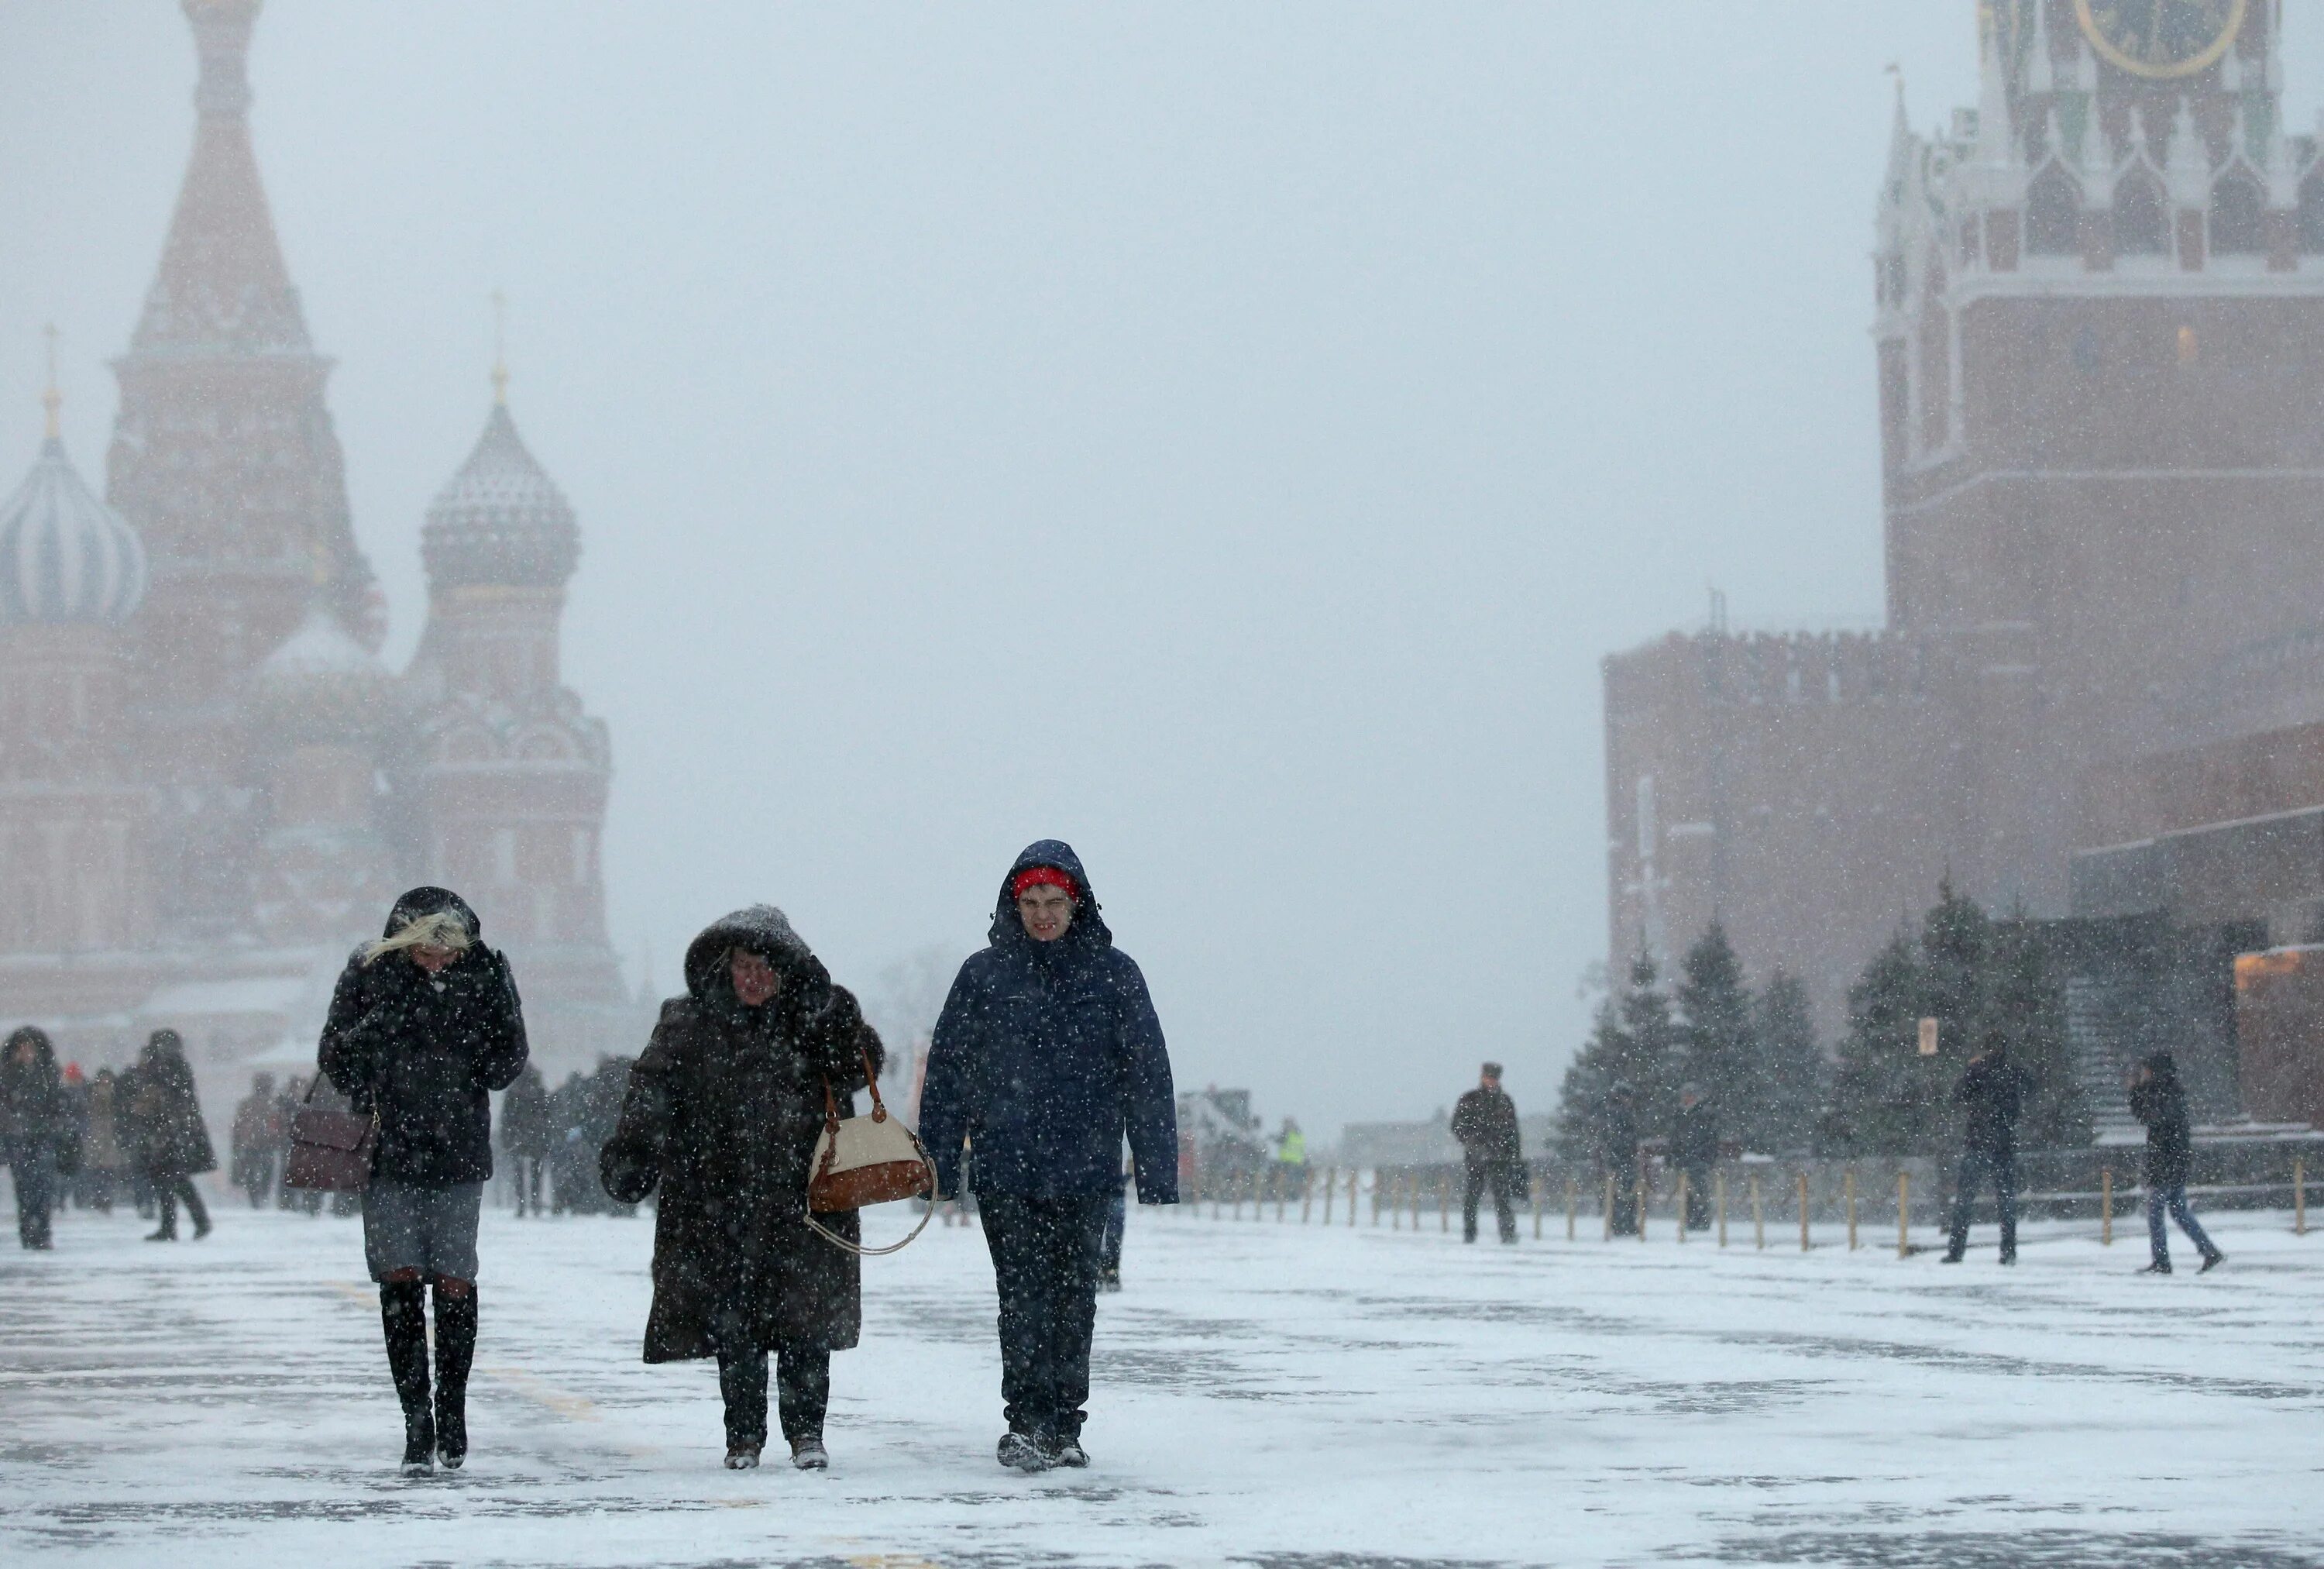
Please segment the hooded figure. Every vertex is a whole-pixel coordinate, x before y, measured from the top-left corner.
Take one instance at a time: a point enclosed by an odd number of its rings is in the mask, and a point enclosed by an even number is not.
[[[940,1194],[959,1192],[964,1148],[973,1146],[973,1181],[996,1274],[1008,1433],[1000,1443],[1001,1463],[1028,1472],[1088,1463],[1081,1446],[1102,1234],[1110,1195],[1120,1189],[1120,1151],[1126,1133],[1140,1203],[1177,1202],[1177,1147],[1174,1088],[1162,1031],[1139,965],[1116,947],[1082,864],[1069,844],[1048,839],[1026,847],[1002,881],[986,947],[963,964],[933,1034],[920,1105],[920,1133],[936,1167]]]
[[[2171,1053],[2159,1051],[2143,1060],[2132,1075],[2128,1094],[2130,1111],[2148,1129],[2144,1167],[2152,1260],[2145,1272],[2171,1274],[2165,1211],[2198,1248],[2205,1272],[2221,1261],[2224,1256],[2192,1215],[2184,1194],[2192,1166],[2192,1133],[2185,1095]]]
[[[781,1429],[801,1469],[820,1468],[831,1351],[854,1347],[861,1331],[859,1260],[809,1230],[806,1209],[811,1155],[825,1120],[827,1093],[845,1116],[853,1094],[881,1068],[883,1048],[852,993],[832,979],[779,909],[761,904],[716,920],[690,944],[684,963],[687,994],[666,1001],[646,1050],[631,1069],[618,1125],[599,1156],[603,1186],[620,1204],[637,1204],[659,1186],[652,1271],[655,1289],[642,1350],[646,1362],[717,1357],[731,1468],[755,1465],[766,1438],[768,1352],[777,1357]],[[848,1212],[826,1217],[832,1231],[856,1240],[857,1216]]]
[[[379,1288],[388,1359],[406,1422],[405,1471],[459,1467],[466,1456],[465,1392],[478,1330],[476,1241],[484,1182],[493,1174],[489,1094],[509,1085],[526,1065],[528,1050],[520,998],[506,958],[481,943],[480,924],[472,908],[447,890],[422,886],[399,898],[379,941],[357,947],[338,979],[318,1051],[320,1072],[378,1129],[371,1177],[363,1196],[366,1264]],[[435,1315],[433,1401],[424,1297],[432,1289]]]
[[[207,1236],[211,1228],[204,1205],[189,1177],[216,1169],[217,1160],[198,1102],[195,1080],[184,1055],[181,1037],[172,1029],[153,1031],[129,1077],[143,1167],[152,1186],[160,1208],[160,1226],[146,1241],[176,1241],[176,1210],[181,1201],[193,1224],[196,1241]]]
[[[65,1100],[51,1044],[43,1030],[27,1025],[11,1033],[0,1053],[0,1140],[12,1169],[19,1218],[20,1242],[24,1249],[45,1250],[51,1246],[51,1217],[57,1196],[60,1152],[68,1134]]]

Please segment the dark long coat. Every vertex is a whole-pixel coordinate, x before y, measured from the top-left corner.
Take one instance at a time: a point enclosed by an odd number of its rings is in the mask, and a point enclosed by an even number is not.
[[[1463,1094],[1455,1104],[1449,1129],[1470,1161],[1489,1164],[1513,1163],[1522,1158],[1522,1141],[1518,1120],[1512,1098],[1498,1087],[1489,1090],[1480,1085]]]
[[[158,1033],[143,1050],[137,1066],[124,1077],[137,1128],[140,1158],[147,1175],[162,1181],[214,1170],[217,1162],[199,1105],[194,1077],[180,1046],[172,1036]]]
[[[28,1026],[10,1036],[0,1057],[0,1158],[26,1164],[28,1171],[42,1154],[61,1158],[67,1139],[67,1106],[53,1049],[44,1032]],[[15,1060],[19,1048],[25,1043],[33,1046],[35,1056],[30,1064],[20,1064]]]
[[[482,944],[478,918],[458,896],[442,889],[420,888],[401,897],[385,927],[389,937],[419,917],[451,909],[464,917],[475,941],[439,974],[431,977],[405,953],[394,952],[368,962],[362,948],[351,956],[337,983],[318,1048],[318,1068],[361,1114],[376,1113],[380,1122],[373,1171],[378,1179],[415,1186],[443,1187],[485,1180],[493,1175],[489,1093],[507,1087],[526,1065],[528,1048],[520,999],[505,957]]]
[[[2191,1126],[2184,1092],[2177,1075],[2174,1059],[2166,1052],[2146,1058],[2150,1077],[2129,1091],[2129,1103],[2133,1115],[2147,1127],[2147,1140],[2144,1158],[2145,1182],[2150,1190],[2164,1190],[2184,1186],[2190,1179],[2192,1162]]]
[[[986,948],[964,962],[934,1030],[921,1099],[919,1132],[936,1166],[941,1192],[958,1193],[965,1146],[973,1147],[973,1183],[978,1191],[1043,1198],[1119,1192],[1121,1142],[1128,1138],[1140,1203],[1178,1202],[1177,1139],[1173,1077],[1161,1028],[1139,964],[1116,947],[1078,856],[1062,841],[1044,840],[1025,848],[1002,881]],[[1017,874],[1038,866],[1069,874],[1077,891],[1075,914],[1065,933],[1053,943],[1036,942],[1026,933],[1010,890]]]
[[[808,1230],[805,1200],[812,1150],[825,1121],[825,1081],[845,1116],[850,1097],[882,1063],[882,1048],[852,993],[836,984],[779,909],[758,905],[716,921],[690,944],[684,965],[688,994],[666,1002],[646,1050],[632,1070],[618,1127],[599,1157],[604,1187],[618,1202],[636,1204],[660,1186],[653,1260],[654,1297],[644,1339],[644,1361],[657,1362],[791,1344],[844,1350],[858,1343],[862,1319],[858,1258]],[[729,957],[738,947],[767,958],[781,977],[777,997],[758,1009],[743,1008],[731,988]],[[856,1216],[844,1213],[817,1217],[835,1233],[857,1239]]]

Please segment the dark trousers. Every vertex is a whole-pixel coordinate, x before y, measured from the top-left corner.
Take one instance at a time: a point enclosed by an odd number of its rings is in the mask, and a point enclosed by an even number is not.
[[[57,1195],[57,1178],[53,1156],[42,1155],[16,1158],[12,1165],[21,1245],[27,1249],[45,1249],[51,1246],[51,1217]]]
[[[2188,1207],[2183,1184],[2166,1188],[2150,1187],[2147,1197],[2147,1214],[2153,1260],[2167,1265],[2169,1261],[2168,1236],[2164,1220],[2166,1209],[2205,1260],[2213,1257],[2218,1251]]]
[[[189,1177],[182,1176],[156,1176],[153,1180],[160,1210],[159,1232],[174,1237],[177,1227],[176,1214],[178,1202],[182,1201],[198,1234],[208,1232],[210,1225],[205,1205]]]
[[[512,1177],[516,1214],[521,1216],[530,1212],[538,1216],[542,1211],[543,1159],[531,1156],[513,1156]]]
[[[1010,1431],[1038,1438],[1077,1439],[1085,1417],[1102,1234],[1109,1197],[1104,1193],[1042,1199],[987,1192],[979,1196],[983,1229],[995,1269],[1005,1413]]]
[[[2014,1156],[2010,1151],[1971,1149],[1964,1151],[1958,1169],[1956,1195],[1951,1222],[1949,1252],[1957,1258],[1966,1251],[1972,1208],[1978,1189],[1989,1181],[1996,1190],[2000,1232],[2000,1257],[2007,1261],[2016,1255],[2016,1186]]]
[[[779,1343],[771,1349],[776,1369],[777,1406],[780,1429],[787,1444],[808,1437],[821,1438],[829,1400],[831,1352],[825,1347]],[[724,1400],[726,1439],[730,1447],[762,1447],[768,1435],[770,1347],[752,1347],[718,1352],[720,1388]]]
[[[1485,1189],[1489,1186],[1495,1205],[1500,1239],[1504,1242],[1516,1242],[1518,1234],[1512,1198],[1523,1184],[1523,1168],[1519,1162],[1471,1158],[1466,1160],[1462,1208],[1463,1239],[1472,1242],[1477,1237],[1480,1199]]]
[[[1684,1223],[1689,1230],[1706,1230],[1711,1223],[1711,1204],[1714,1182],[1712,1169],[1707,1165],[1690,1165],[1683,1168],[1687,1184]]]
[[[1100,1269],[1102,1278],[1118,1280],[1126,1227],[1127,1195],[1125,1190],[1118,1188],[1110,1195],[1107,1202],[1100,1248]]]

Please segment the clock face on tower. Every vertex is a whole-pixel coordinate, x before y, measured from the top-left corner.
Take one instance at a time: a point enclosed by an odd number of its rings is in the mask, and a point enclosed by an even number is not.
[[[2149,78],[2173,78],[2197,74],[2215,63],[2231,45],[2244,18],[2248,0],[2074,0],[2080,28],[2100,57],[2121,70]]]

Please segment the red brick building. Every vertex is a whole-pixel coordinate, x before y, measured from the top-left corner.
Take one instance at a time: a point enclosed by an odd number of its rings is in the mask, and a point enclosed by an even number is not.
[[[2275,0],[2189,5],[2154,41],[2123,36],[2110,9],[2061,0],[1972,6],[1982,58],[1980,102],[1931,135],[1912,131],[1900,103],[1878,206],[1873,282],[1885,497],[1886,627],[1858,637],[1675,634],[1605,661],[1611,948],[1619,961],[1641,942],[1675,952],[1718,918],[1756,970],[1784,965],[1808,982],[1826,1028],[1837,1026],[1847,984],[1901,920],[1929,904],[1941,874],[1996,909],[2067,914],[2080,784],[2095,768],[2273,723],[2313,700],[2303,654],[2324,630],[2324,171],[2316,141],[2282,125]]]
[[[380,662],[387,609],[351,528],[340,447],[323,396],[331,363],[313,346],[278,245],[249,135],[246,53],[260,0],[182,0],[200,60],[194,147],[154,280],[116,370],[121,392],[101,503],[53,438],[0,519],[0,1025],[42,1022],[68,1057],[123,1062],[152,1027],[179,1028],[216,1103],[254,1059],[309,1057],[332,979],[354,940],[374,934],[395,892],[420,881],[456,886],[479,909],[489,940],[508,948],[525,991],[535,1052],[553,1069],[639,1046],[643,1033],[606,935],[598,849],[611,765],[605,728],[561,682],[557,649],[564,592],[580,557],[575,515],[496,400],[475,447],[429,507],[419,542],[429,574],[429,623],[411,668],[398,674]]]

